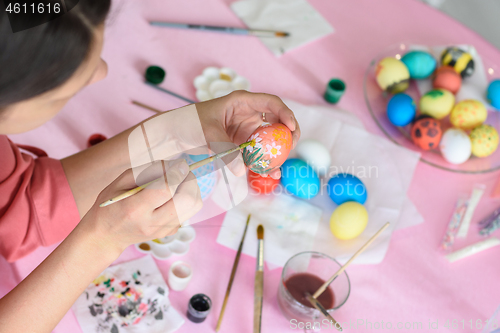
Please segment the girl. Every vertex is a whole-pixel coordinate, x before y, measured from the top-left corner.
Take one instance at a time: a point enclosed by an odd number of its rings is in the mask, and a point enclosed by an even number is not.
[[[24,31],[12,33],[3,2],[0,2],[0,253],[9,261],[14,261],[43,245],[48,245],[64,240],[34,271],[15,288],[0,300],[0,332],[50,332],[92,280],[117,258],[128,245],[175,233],[180,224],[201,208],[199,190],[185,161],[174,164],[168,171],[168,179],[175,183],[174,190],[144,191],[110,206],[99,208],[100,203],[136,186],[128,154],[127,139],[133,128],[126,130],[96,146],[59,161],[49,158],[39,149],[25,146],[18,147],[4,135],[29,131],[43,124],[56,115],[69,99],[86,86],[104,78],[107,71],[106,63],[100,58],[103,40],[104,22],[110,6],[110,0],[81,0],[71,11],[54,20]],[[207,142],[243,142],[262,121],[261,116],[264,112],[268,121],[285,123],[293,132],[294,146],[299,137],[300,131],[292,112],[275,96],[238,91],[224,97],[195,105]],[[172,201],[177,198],[183,206],[175,211]],[[20,148],[34,152],[39,158],[20,152]],[[32,312],[31,304],[44,304]],[[270,176],[280,177],[279,171]]]

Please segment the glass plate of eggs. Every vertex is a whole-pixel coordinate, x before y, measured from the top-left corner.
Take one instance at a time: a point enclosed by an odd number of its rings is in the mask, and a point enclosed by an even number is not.
[[[372,60],[365,74],[364,81],[364,96],[369,111],[378,126],[389,139],[399,145],[421,153],[421,161],[440,169],[461,173],[485,173],[500,169],[500,149],[497,149],[500,129],[500,81],[492,83],[496,80],[500,80],[500,66],[476,52],[473,46],[464,45],[425,46],[409,43],[400,43],[387,48]]]

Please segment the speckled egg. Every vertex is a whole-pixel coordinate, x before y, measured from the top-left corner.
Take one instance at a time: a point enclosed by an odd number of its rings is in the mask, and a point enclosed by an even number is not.
[[[432,74],[436,67],[437,63],[436,59],[429,53],[424,51],[411,51],[402,56],[401,60],[407,67],[409,71],[411,78],[416,79],[424,79],[428,77]]]
[[[440,149],[443,156],[449,163],[455,164],[459,164],[463,163],[468,160],[471,154],[471,141],[469,137],[466,132],[460,129],[451,128],[445,131],[441,139],[440,145]]]
[[[414,119],[416,112],[416,106],[414,100],[408,95],[403,93],[399,93],[394,95],[389,101],[387,107],[387,115],[391,123],[396,126],[405,126],[409,124]]]
[[[326,147],[320,142],[316,140],[312,139],[306,139],[304,140],[300,140],[296,148],[295,149],[298,157],[303,160],[307,162],[319,175],[325,175],[328,171],[330,167],[331,161],[330,153]]]
[[[487,116],[487,110],[485,106],[479,101],[470,99],[471,100],[464,100],[456,104],[451,112],[450,117],[450,121],[454,127],[460,128],[466,130],[474,128],[482,124],[486,120]]]
[[[286,192],[303,199],[310,199],[316,196],[320,189],[320,181],[319,177],[312,167],[302,160],[295,158],[290,158],[282,165],[281,172],[281,183]]]
[[[342,240],[348,240],[358,237],[365,229],[368,222],[368,213],[365,207],[361,203],[351,201],[350,202],[346,202],[337,207],[332,214],[330,220],[330,230],[335,237]]]
[[[286,160],[292,147],[292,135],[290,130],[284,124],[278,123],[273,124],[265,123],[252,133],[252,134],[246,141],[252,141],[252,143],[244,149],[242,154],[244,162],[249,168],[252,171],[259,174],[267,174],[279,168]]]
[[[401,61],[395,58],[390,57],[386,57],[379,61],[376,67],[375,74],[377,83],[382,89],[387,91],[390,93],[397,93],[405,91],[409,86],[410,74],[405,64]]]
[[[471,76],[474,72],[474,67],[475,67],[473,58],[471,54],[464,51],[456,47],[449,47],[442,52],[441,57],[441,64],[445,66],[450,66],[454,68],[454,70],[464,78]]]
[[[451,111],[453,107],[455,102],[455,98],[453,94],[447,90],[441,89],[435,89],[428,92],[421,97],[419,105],[421,114],[430,116],[436,119],[441,119],[447,116]]]
[[[487,98],[489,103],[498,110],[500,110],[500,79],[498,79],[491,82],[490,83],[487,89]]]
[[[455,94],[460,90],[462,80],[460,75],[450,66],[440,66],[436,71],[433,80],[433,87],[438,90],[439,88],[447,90]]]
[[[411,133],[412,140],[416,145],[422,149],[427,150],[433,149],[437,148],[441,139],[442,135],[442,130],[439,121],[431,117],[425,116],[415,121],[412,126]]]
[[[490,155],[495,152],[498,146],[499,140],[499,136],[497,130],[493,127],[489,125],[484,124],[475,128],[471,131],[470,136],[472,147],[472,155],[479,157],[485,157]]]

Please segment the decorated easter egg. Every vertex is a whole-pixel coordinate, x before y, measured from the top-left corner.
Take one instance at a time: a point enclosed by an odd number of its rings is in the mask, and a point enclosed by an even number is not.
[[[350,201],[354,201],[364,205],[367,199],[367,192],[366,188],[364,184],[360,179],[353,175],[343,173],[345,174],[338,174],[334,176],[329,180],[327,189],[330,197],[338,206],[346,202]]]
[[[365,229],[368,222],[368,213],[366,209],[361,203],[350,201],[342,204],[338,207],[335,210],[332,214],[330,220],[330,230],[335,237],[342,240],[348,240],[358,237]]]
[[[447,116],[451,111],[453,107],[455,102],[455,98],[453,94],[447,90],[441,89],[436,89],[428,92],[421,97],[420,102],[420,110],[421,114],[430,116],[437,119],[441,119]]]
[[[317,174],[312,167],[302,160],[295,158],[293,158],[286,161],[281,168],[281,183],[285,190],[289,193],[303,199],[310,199],[314,197],[318,194],[320,187],[320,180]]]
[[[436,67],[437,63],[436,59],[429,53],[424,51],[410,51],[404,55],[400,60],[405,64],[409,71],[411,78],[416,79],[424,79],[428,77],[432,74]]]
[[[391,123],[397,126],[405,126],[409,124],[414,119],[416,112],[416,108],[414,100],[408,95],[403,93],[400,93],[393,96],[389,101],[387,107],[387,115]]]
[[[438,68],[434,76],[433,83],[433,87],[438,90],[439,88],[447,90],[455,94],[460,90],[462,78],[452,67],[448,66],[442,66]]]
[[[405,64],[401,61],[395,58],[390,57],[386,57],[379,61],[377,65],[375,74],[377,83],[382,89],[387,91],[391,93],[397,93],[405,91],[409,86],[410,74]]]
[[[463,163],[468,160],[471,154],[471,141],[469,137],[466,132],[460,129],[454,128],[450,128],[445,131],[441,139],[440,145],[440,149],[443,156],[449,163],[455,164],[459,164]]]
[[[424,116],[413,123],[411,130],[411,134],[412,140],[416,145],[422,149],[427,150],[433,149],[437,148],[441,139],[442,134],[442,130],[439,121],[433,118],[428,116]]]
[[[192,171],[197,180],[198,185],[200,189],[201,197],[203,200],[209,197],[212,193],[215,188],[217,180],[217,175],[215,171],[213,163],[209,163],[193,170]],[[206,154],[201,154],[199,155],[186,155],[186,161],[188,165],[189,165],[207,158],[210,156]]]
[[[491,155],[497,149],[499,141],[499,136],[497,130],[493,127],[489,125],[484,124],[475,128],[471,131],[470,136],[472,148],[472,154],[478,157],[485,157]]]
[[[269,176],[267,177],[263,177],[260,175],[249,170],[248,175],[248,183],[250,188],[254,190],[258,194],[267,194],[273,192],[280,182],[280,179],[275,179]]]
[[[292,147],[292,135],[290,130],[284,124],[278,123],[273,124],[265,123],[256,130],[253,133],[246,141],[252,141],[252,143],[244,149],[242,154],[244,162],[249,168],[252,171],[259,174],[269,173],[278,168],[284,163]]]
[[[324,175],[327,173],[331,163],[330,153],[326,147],[320,142],[316,140],[312,139],[300,140],[295,149],[299,158],[305,161],[320,175]]]
[[[486,120],[487,116],[487,110],[485,106],[479,101],[470,99],[471,100],[464,100],[456,104],[452,110],[450,116],[450,121],[454,127],[460,128],[466,130],[474,128],[482,124]]]
[[[487,98],[489,103],[494,107],[499,110],[500,110],[500,79],[499,79],[492,81],[489,85],[487,89]]]
[[[474,61],[472,55],[456,47],[450,47],[445,49],[441,55],[441,64],[445,66],[449,66],[453,67],[456,72],[463,78],[471,76],[474,72]]]

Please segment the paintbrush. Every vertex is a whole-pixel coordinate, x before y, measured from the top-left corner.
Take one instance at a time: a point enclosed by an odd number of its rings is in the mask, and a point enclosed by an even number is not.
[[[152,111],[159,113],[163,113],[164,112],[160,110],[147,105],[137,101],[133,100],[132,99],[132,104],[136,105],[149,110]]]
[[[331,322],[335,327],[338,331],[343,331],[342,327],[341,326],[328,312],[322,305],[318,300],[313,297],[308,293],[305,293],[306,297],[311,304],[312,305],[324,315],[327,319],[331,321]]]
[[[195,101],[190,99],[182,96],[178,94],[164,88],[160,87],[156,84],[151,82],[146,81],[145,83],[150,86],[168,94],[182,100],[190,104],[194,104],[197,102]]]
[[[232,269],[230,277],[225,296],[220,314],[215,331],[218,332],[220,328],[225,309],[228,299],[233,282],[236,272],[241,254],[247,230],[251,216],[249,213],[246,223],[243,234]]]
[[[335,279],[351,264],[355,258],[357,258],[375,239],[391,224],[388,222],[367,241],[340,269],[327,281],[313,294],[313,298],[317,299],[328,287],[333,281]]]
[[[258,246],[257,261],[254,288],[254,316],[253,333],[260,333],[261,331],[262,308],[263,298],[263,277],[264,255],[264,245],[263,241],[264,237],[264,229],[262,225],[259,225],[257,229]]]
[[[234,152],[241,150],[250,145],[254,141],[248,141],[236,147],[221,153],[212,156],[189,165],[189,170],[191,171],[202,166],[207,164],[217,159],[219,159]],[[160,180],[164,180],[164,176],[158,178],[147,183],[130,190],[119,195],[100,204],[99,207],[104,207],[129,197],[141,191],[148,186],[153,183]]]
[[[279,31],[260,30],[240,28],[228,27],[214,26],[200,25],[177,23],[164,22],[156,21],[151,21],[150,25],[154,26],[174,28],[187,29],[203,30],[207,31],[227,33],[231,34],[246,35],[250,35],[260,37],[288,37],[290,33]]]

